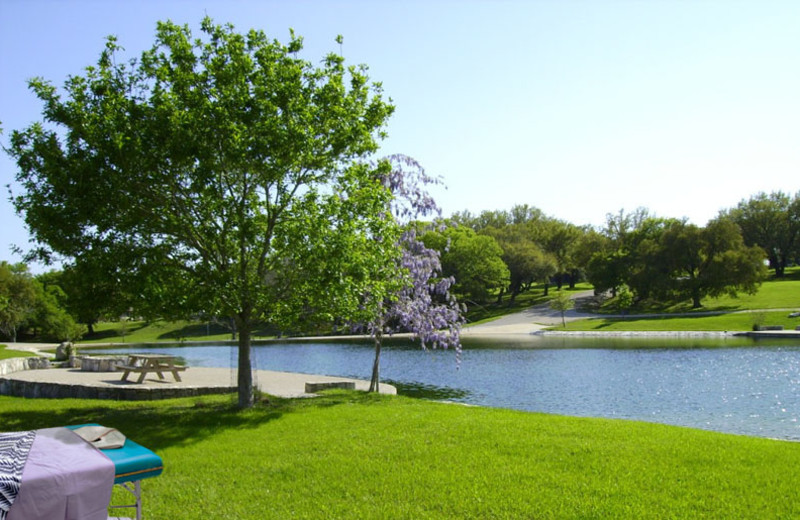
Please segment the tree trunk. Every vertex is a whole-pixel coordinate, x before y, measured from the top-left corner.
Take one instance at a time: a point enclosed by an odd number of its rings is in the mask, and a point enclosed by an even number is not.
[[[238,355],[238,375],[237,379],[238,387],[238,402],[239,408],[250,408],[254,405],[253,379],[251,363],[251,343],[250,338],[251,334],[250,327],[243,322],[239,328]]]
[[[368,392],[379,392],[380,372],[380,358],[382,343],[382,331],[379,330],[375,335],[374,339],[375,349],[375,354],[370,385]]]
[[[701,296],[699,292],[700,291],[692,291],[692,308],[696,309],[702,307],[701,302]]]
[[[504,296],[505,289],[503,288],[501,288],[498,295],[496,303],[499,305],[500,303],[501,305],[503,294]]]

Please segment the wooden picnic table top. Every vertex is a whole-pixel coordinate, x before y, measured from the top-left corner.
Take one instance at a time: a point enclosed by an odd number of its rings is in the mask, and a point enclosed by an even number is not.
[[[154,354],[138,353],[133,354],[128,354],[128,357],[136,359],[143,359],[164,360],[176,360],[177,356],[165,354]]]

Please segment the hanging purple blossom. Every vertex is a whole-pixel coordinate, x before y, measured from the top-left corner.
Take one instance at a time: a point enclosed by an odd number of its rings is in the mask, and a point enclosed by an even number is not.
[[[397,332],[410,332],[418,339],[423,349],[454,348],[459,363],[461,352],[460,333],[463,322],[462,308],[449,290],[455,281],[452,277],[442,277],[440,253],[433,249],[427,248],[417,236],[417,228],[411,224],[402,235],[398,244],[402,252],[398,262],[398,271],[406,275],[406,283],[390,298],[378,303],[379,311],[373,321],[361,325],[374,339],[376,349],[370,391],[377,391],[380,377],[380,353],[384,334],[390,335]],[[418,161],[404,155],[393,155],[388,158],[392,168],[383,180],[384,184],[392,192],[391,213],[394,218],[403,221],[409,221],[431,216],[441,216],[441,210],[427,191],[425,186],[441,184],[441,179],[428,176]]]

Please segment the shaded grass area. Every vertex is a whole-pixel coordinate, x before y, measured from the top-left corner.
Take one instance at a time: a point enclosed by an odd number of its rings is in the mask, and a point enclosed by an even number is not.
[[[734,297],[726,295],[715,298],[705,298],[701,301],[702,307],[698,309],[692,309],[690,300],[668,304],[660,304],[656,302],[646,302],[629,310],[632,314],[645,313],[676,313],[722,311],[732,311],[752,309],[783,309],[792,308],[800,310],[800,267],[786,268],[785,278],[778,278],[773,275],[763,282],[756,294],[741,293]],[[614,300],[609,298],[603,305],[599,312],[613,314],[618,313]]]
[[[196,341],[224,341],[232,339],[232,334],[230,329],[218,323],[185,320],[172,322],[160,320],[150,322],[140,321],[110,322],[103,322],[96,325],[94,334],[85,336],[78,342],[82,344],[99,343],[138,343]],[[266,327],[253,331],[253,339],[267,338],[274,337],[277,332]]]
[[[5,359],[21,357],[30,357],[36,355],[30,352],[14,350],[12,345],[10,348],[8,345],[4,345],[0,344],[0,360]]]
[[[673,316],[651,317],[609,318],[594,318],[575,321],[567,323],[566,330],[587,331],[746,331],[753,330],[753,325],[781,325],[788,330],[792,330],[800,324],[800,318],[790,318],[788,311],[779,311],[763,312],[741,312],[711,316]],[[553,328],[559,330],[565,330],[561,326]]]
[[[796,486],[800,473],[799,444],[634,422],[566,417],[428,402],[406,398],[337,391],[315,399],[273,399],[245,412],[236,410],[229,396],[142,403],[70,400],[30,400],[0,397],[0,415],[4,430],[20,430],[95,421],[121,429],[138,442],[156,451],[165,461],[164,475],[143,481],[146,518],[268,519],[279,518],[792,518],[800,514]]]

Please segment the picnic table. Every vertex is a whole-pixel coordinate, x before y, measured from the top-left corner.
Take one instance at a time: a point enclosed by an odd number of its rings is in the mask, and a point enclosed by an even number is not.
[[[131,372],[139,373],[139,377],[136,383],[142,383],[148,373],[156,373],[161,380],[165,379],[163,372],[171,372],[176,382],[181,382],[179,371],[187,370],[185,366],[176,365],[177,356],[161,354],[129,354],[126,365],[117,366],[117,370],[122,370],[123,374],[121,380],[126,381]]]

